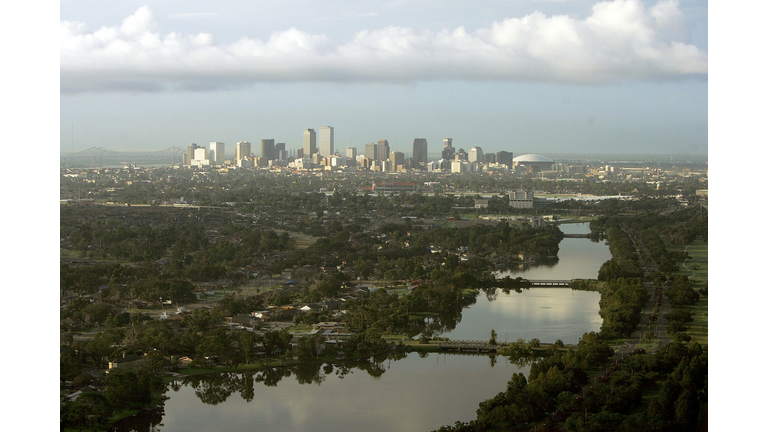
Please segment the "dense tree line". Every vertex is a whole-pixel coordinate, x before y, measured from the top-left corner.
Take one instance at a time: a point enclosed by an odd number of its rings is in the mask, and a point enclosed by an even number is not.
[[[506,431],[519,429],[531,422],[542,421],[555,410],[562,410],[572,404],[576,393],[587,380],[588,376],[587,371],[594,365],[612,356],[612,350],[594,332],[584,335],[576,348],[563,353],[553,347],[549,355],[532,364],[528,380],[522,373],[515,373],[507,384],[507,389],[492,398],[480,403],[477,413],[477,419],[467,423],[458,422],[453,426],[444,426],[437,430],[441,432],[488,431]]]
[[[584,397],[571,406],[565,424],[568,432],[618,431],[696,431],[699,424],[706,423],[707,385],[707,352],[695,343],[687,344],[671,343],[668,349],[654,354],[637,354],[626,359],[610,369],[608,375],[598,380],[595,386],[586,389]],[[659,392],[648,404],[642,404],[642,395],[648,392]]]
[[[605,284],[601,291],[600,308],[600,314],[603,319],[600,332],[601,337],[608,339],[614,339],[629,336],[635,328],[639,322],[642,309],[648,298],[648,294],[640,278],[627,279],[619,278]]]

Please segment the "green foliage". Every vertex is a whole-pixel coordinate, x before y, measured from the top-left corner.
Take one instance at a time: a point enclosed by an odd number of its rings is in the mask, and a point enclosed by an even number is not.
[[[492,329],[491,332],[491,336],[488,343],[491,345],[497,345],[497,334],[495,331],[495,329]]]
[[[604,320],[601,329],[601,337],[608,339],[614,339],[631,334],[639,322],[642,308],[647,300],[648,294],[640,279],[624,279],[620,278],[605,284],[600,298],[600,314]]]
[[[381,332],[375,329],[370,329],[363,332],[354,333],[352,336],[344,341],[341,346],[342,351],[346,353],[358,355],[365,354],[370,354],[386,350],[390,347],[387,342],[381,338]]]
[[[674,276],[669,280],[668,287],[666,294],[670,302],[674,306],[682,306],[691,305],[698,301],[700,297],[699,293],[694,290],[691,283],[687,278],[680,276]]]
[[[111,416],[115,409],[101,393],[94,392],[82,393],[75,401],[64,400],[60,408],[60,419],[62,430],[65,428],[93,428],[96,430],[105,430]]]
[[[137,371],[122,371],[118,369],[109,373],[105,380],[105,395],[106,399],[113,408],[117,410],[128,408],[140,408],[150,403],[152,399],[152,390],[160,388],[162,384],[159,377],[151,374],[150,372],[141,370]]]

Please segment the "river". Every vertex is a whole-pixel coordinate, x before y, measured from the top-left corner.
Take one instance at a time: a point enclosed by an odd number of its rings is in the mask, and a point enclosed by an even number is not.
[[[380,357],[350,365],[306,365],[298,369],[280,369],[254,374],[224,374],[180,382],[176,390],[169,390],[163,413],[149,416],[134,430],[149,430],[149,424],[161,424],[162,431],[187,431],[191,430],[226,431],[238,429],[280,431],[412,431],[427,432],[455,422],[474,419],[478,404],[504,390],[513,373],[520,372],[528,377],[530,366],[511,364],[502,356],[410,353],[401,355],[396,359]],[[533,288],[519,293],[498,291],[479,294],[476,303],[463,311],[461,316],[435,323],[434,333],[454,339],[487,340],[493,327],[499,341],[537,338],[546,343],[559,339],[566,343],[575,343],[584,332],[598,331],[602,320],[599,316],[599,294],[562,288]],[[596,278],[600,265],[611,257],[604,242],[566,238],[561,241],[557,264],[543,266],[529,266],[501,273],[531,279]],[[589,233],[587,224],[561,225],[565,233]]]
[[[176,391],[168,391],[161,424],[161,431],[224,431],[241,430],[338,432],[342,431],[411,431],[428,432],[449,423],[474,420],[478,403],[504,390],[513,373],[520,372],[528,376],[531,367],[512,364],[502,357],[495,357],[496,363],[491,368],[491,357],[483,355],[428,354],[423,357],[411,352],[401,359],[372,362],[374,376],[361,369],[354,368],[342,377],[339,366],[317,365],[319,381],[313,383],[310,374],[301,378],[293,372],[271,387],[255,380],[262,377],[249,374],[220,374],[217,379],[210,378],[189,380]]]
[[[552,343],[559,339],[567,344],[574,343],[586,332],[599,331],[603,319],[599,315],[599,304],[600,294],[596,292],[576,291],[569,288],[531,288],[518,293],[513,291],[506,293],[499,289],[489,294],[480,293],[475,304],[463,310],[460,317],[445,316],[425,320],[427,325],[423,332],[430,335],[447,337],[453,340],[489,340],[491,329],[496,331],[498,341],[530,340],[536,338],[545,343]],[[601,265],[611,257],[605,241],[594,242],[584,238],[564,238],[561,242],[556,263],[544,265],[523,265],[519,268],[497,272],[497,277],[509,276],[530,279],[569,280],[575,278],[595,279]],[[590,233],[588,223],[560,225],[561,230],[567,234],[585,234]]]

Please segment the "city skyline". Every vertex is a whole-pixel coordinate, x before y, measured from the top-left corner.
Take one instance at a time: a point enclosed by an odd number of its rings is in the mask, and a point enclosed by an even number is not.
[[[350,1],[321,6],[301,1],[280,5],[199,2],[188,7],[153,1],[94,5],[80,0],[61,4],[60,152],[98,147],[127,151],[183,147],[190,143],[258,141],[271,136],[291,149],[302,147],[304,129],[334,125],[334,149],[363,148],[365,144],[387,138],[392,150],[410,154],[415,136],[436,144],[444,137],[453,137],[459,148],[482,147],[485,152],[554,153],[708,154],[707,2],[616,0],[602,2],[486,1],[482,9],[448,1],[376,5]]]

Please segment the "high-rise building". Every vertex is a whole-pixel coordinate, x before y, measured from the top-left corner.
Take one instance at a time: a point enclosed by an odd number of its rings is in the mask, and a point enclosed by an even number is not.
[[[376,151],[376,159],[374,160],[383,161],[388,160],[390,153],[389,143],[386,139],[382,139],[378,141]]]
[[[247,141],[240,141],[236,143],[235,154],[235,161],[241,160],[246,158],[251,155],[251,143]]]
[[[413,150],[412,157],[415,164],[426,164],[428,158],[427,153],[428,144],[427,146],[427,140],[423,138],[415,138],[413,144]]]
[[[208,150],[204,147],[198,147],[194,149],[194,155],[191,161],[190,165],[201,167],[206,165],[210,165],[211,161],[207,158],[209,157]]]
[[[194,154],[196,149],[201,148],[196,143],[192,143],[188,146],[187,147],[187,151],[185,161],[185,165],[190,165],[192,164],[192,160],[195,159],[195,154]]]
[[[373,161],[377,160],[376,159],[377,145],[373,143],[367,143],[365,146],[365,157]]]
[[[452,145],[452,138],[445,138],[443,139],[444,147],[441,154],[441,158],[446,160],[450,160],[454,159],[455,151],[455,150]]]
[[[303,153],[304,157],[309,158],[315,153],[317,153],[317,139],[316,132],[312,129],[305,129],[303,136]]]
[[[461,148],[455,153],[454,158],[455,160],[466,161],[464,162],[468,161],[468,155],[464,149],[462,148]]]
[[[503,151],[499,151],[496,155],[496,162],[500,164],[504,164],[508,166],[510,169],[513,165],[513,153],[511,152]]]
[[[346,155],[347,165],[352,166],[356,166],[357,151],[356,147],[347,147],[345,157]]]
[[[334,154],[334,128],[330,126],[322,126],[319,131],[318,144],[318,152],[323,156],[327,157]]]
[[[288,156],[288,155],[285,149],[285,143],[276,143],[273,150],[273,155],[274,159],[279,160],[283,160],[283,161],[287,160]]]
[[[389,160],[391,163],[391,171],[396,171],[398,168],[398,166],[402,166],[404,163],[404,153],[400,152],[391,152],[389,156]]]
[[[193,160],[206,160],[208,159],[208,155],[207,150],[203,147],[197,147],[194,152],[194,156]]]
[[[208,158],[212,164],[220,165],[224,163],[225,157],[225,147],[224,143],[220,142],[211,142],[209,150],[209,156]]]
[[[275,158],[273,154],[275,145],[274,139],[261,139],[261,151],[260,156],[268,161],[269,160],[274,160]]]
[[[470,150],[469,154],[468,155],[468,161],[471,162],[483,162],[483,151],[481,147],[473,146]]]

